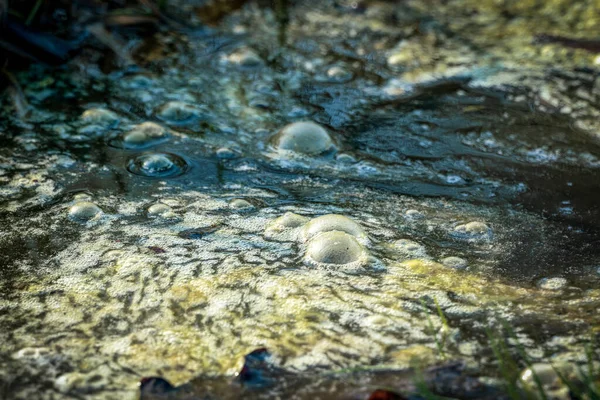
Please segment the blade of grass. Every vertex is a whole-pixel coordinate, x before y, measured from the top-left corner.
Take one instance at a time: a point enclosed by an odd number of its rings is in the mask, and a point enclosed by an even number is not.
[[[595,343],[595,339],[592,333],[590,341],[590,344],[585,346],[585,350],[587,362],[588,372],[588,376],[592,377],[596,377],[596,373],[594,365],[593,354],[593,350]]]
[[[581,378],[582,378],[583,390],[587,396],[587,399],[592,400],[600,400],[600,394],[597,389],[594,381],[594,377],[585,373],[581,367],[578,367],[578,371]]]
[[[515,347],[523,361],[531,371],[534,381],[538,390],[538,394],[540,395],[542,400],[548,400],[548,396],[546,394],[542,383],[539,377],[532,366],[534,366],[530,359],[511,326],[506,321],[501,318],[499,318],[503,327],[511,338],[515,341]]]
[[[434,304],[435,304],[438,315],[439,316],[442,323],[441,337],[442,341],[442,346],[445,350],[447,343],[446,344],[447,339],[447,334],[449,331],[449,327],[447,319],[440,306],[437,300],[437,299],[434,298]],[[442,353],[442,356],[445,360],[445,353]]]
[[[419,369],[415,376],[415,386],[417,394],[422,397],[426,400],[456,400],[454,399],[434,394],[428,386],[425,380],[423,371]]]
[[[561,372],[559,368],[555,367],[551,362],[550,364],[555,372],[559,378],[569,389],[575,396],[577,398],[581,398],[583,397],[583,393],[581,389],[579,388],[569,379]]]
[[[505,382],[506,390],[509,396],[513,400],[520,400],[519,392],[516,383],[516,378],[515,371],[518,371],[516,363],[510,355],[503,341],[495,335],[495,334],[490,328],[486,328],[486,334],[488,338],[491,349],[499,364],[499,370]]]
[[[446,359],[445,353],[442,344],[439,340],[431,319],[430,315],[430,311],[427,307],[424,301],[424,300],[421,299],[421,304],[423,308],[427,318],[428,326],[430,333],[434,338],[435,343],[441,358],[444,360]]]
[[[43,2],[43,0],[37,0],[34,6],[30,12],[25,22],[25,25],[30,26],[33,21]]]

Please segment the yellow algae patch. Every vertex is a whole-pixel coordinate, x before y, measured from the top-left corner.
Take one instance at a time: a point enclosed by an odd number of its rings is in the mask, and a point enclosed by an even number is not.
[[[400,280],[399,284],[412,291],[421,291],[431,289],[451,290],[457,294],[468,295],[474,295],[479,299],[484,299],[488,301],[498,301],[515,300],[529,294],[528,290],[504,284],[494,279],[458,271],[428,260],[413,259],[388,267],[392,273],[386,276],[386,280]]]
[[[485,47],[487,53],[502,57],[507,60],[512,60],[522,68],[529,66],[543,66],[548,63],[554,67],[591,64],[595,56],[593,52],[568,48],[554,44],[544,46],[533,40],[536,35],[546,34],[583,39],[594,39],[597,34],[597,27],[600,23],[600,3],[595,0],[584,0],[577,2],[569,0],[549,0],[541,2],[533,0],[511,0],[507,1],[485,0],[466,0],[458,2],[441,3],[432,8],[428,2],[412,2],[413,6],[427,13],[433,13],[442,24],[447,25],[453,31],[468,35],[474,43]]]
[[[407,348],[392,352],[389,357],[394,364],[401,368],[406,367],[424,367],[437,363],[439,354],[432,348],[422,345],[415,345]]]
[[[431,261],[416,259],[390,265],[385,273],[355,275],[314,269],[275,270],[268,266],[241,266],[229,269],[224,267],[214,274],[186,275],[160,264],[160,260],[153,256],[120,254],[119,259],[102,264],[105,275],[79,274],[64,282],[64,290],[48,294],[44,308],[46,321],[54,328],[70,327],[80,334],[55,337],[53,344],[64,349],[65,354],[77,354],[78,364],[74,367],[92,371],[108,357],[117,357],[119,364],[141,375],[160,375],[177,384],[203,374],[233,374],[239,370],[244,355],[258,347],[267,347],[286,367],[302,369],[315,365],[327,365],[338,368],[351,368],[372,363],[374,359],[385,360],[390,366],[403,368],[415,364],[428,365],[436,360],[434,341],[418,301],[424,293],[434,291],[452,291],[482,309],[504,301],[526,299],[519,304],[530,308],[528,297],[543,296],[537,289],[519,289],[494,280],[451,269]],[[20,336],[23,347],[39,347],[46,344],[32,336]],[[550,312],[557,307],[553,299],[544,306]],[[437,314],[429,316],[436,327],[440,324]],[[31,310],[42,307],[32,299]]]
[[[456,270],[428,260],[415,259],[392,265],[388,267],[390,273],[383,276],[385,284],[383,288],[385,295],[393,295],[393,288],[401,287],[399,293],[413,293],[417,297],[430,290],[451,291],[457,295],[468,299],[469,303],[481,309],[496,305],[505,305],[511,302],[518,303],[521,310],[529,310],[533,313],[544,315],[557,315],[557,310],[561,310],[561,315],[568,315],[569,320],[579,320],[589,322],[592,326],[599,321],[595,313],[590,313],[589,309],[595,309],[596,304],[587,304],[590,298],[598,298],[594,295],[586,298],[570,301],[565,301],[561,296],[549,291],[540,290],[536,288],[525,288],[506,284],[497,279]]]

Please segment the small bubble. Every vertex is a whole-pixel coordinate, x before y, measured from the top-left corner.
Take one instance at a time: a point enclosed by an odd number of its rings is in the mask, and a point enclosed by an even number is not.
[[[73,196],[73,199],[76,201],[86,201],[88,202],[92,200],[92,196],[90,194],[83,192],[82,193],[78,193]]]
[[[464,269],[466,268],[468,264],[466,260],[462,258],[458,257],[450,256],[452,257],[447,257],[441,260],[441,262],[444,266],[455,269],[460,270]]]
[[[291,212],[286,212],[285,214],[278,218],[273,221],[273,224],[279,225],[285,228],[294,228],[302,226],[308,222],[308,218]],[[600,273],[600,266],[599,271]]]
[[[122,140],[123,147],[128,148],[142,148],[157,144],[163,141],[169,137],[168,131],[160,125],[153,122],[145,122],[135,126],[129,131],[123,135]]]
[[[356,162],[356,159],[352,156],[346,153],[341,153],[337,155],[336,160],[341,163],[346,164],[351,164]]]
[[[422,212],[418,210],[413,209],[409,209],[404,214],[407,219],[413,219],[413,220],[417,219],[421,219],[425,218],[425,214]]]
[[[91,202],[86,201],[82,201],[73,205],[69,210],[69,217],[74,220],[81,221],[88,221],[94,219],[98,217],[102,214],[102,210],[95,204]]]
[[[128,170],[134,174],[149,177],[170,177],[183,174],[188,168],[188,166],[184,159],[174,154],[168,153],[153,153],[149,154],[143,154],[131,160],[128,165]]]
[[[171,101],[161,107],[158,112],[158,117],[169,124],[182,125],[190,123],[200,118],[201,114],[199,108],[189,103],[178,101]]]
[[[318,155],[326,152],[332,149],[334,145],[328,132],[321,126],[313,122],[306,121],[304,122],[296,122],[286,126],[274,136],[272,137],[271,142],[274,146],[281,150],[286,150],[309,155]]]
[[[450,175],[446,177],[446,182],[450,184],[461,184],[465,183],[465,182],[462,177],[455,175]]]
[[[399,239],[392,243],[391,249],[396,255],[400,256],[404,259],[419,258],[427,258],[427,254],[426,250],[424,246],[412,240],[406,239]]]
[[[160,203],[158,203],[153,205],[148,208],[148,214],[154,216],[163,216],[172,212],[172,209],[168,205]]]
[[[328,214],[313,219],[306,224],[303,229],[301,235],[303,240],[306,241],[320,233],[332,231],[339,231],[347,233],[364,242],[368,240],[367,235],[361,226],[351,219],[345,216],[336,214]]]
[[[490,239],[492,236],[492,230],[485,223],[476,221],[465,224],[456,226],[454,230],[454,234],[459,237],[469,239]]]
[[[102,108],[94,108],[86,110],[82,113],[81,119],[84,123],[89,124],[99,125],[104,127],[108,127],[115,126],[119,122],[119,118],[117,114],[109,110]]]
[[[568,281],[564,278],[558,277],[554,277],[552,278],[545,278],[541,279],[538,283],[538,287],[541,289],[548,290],[560,290],[567,286]]]
[[[345,83],[349,81],[353,78],[353,73],[339,66],[335,66],[327,69],[327,77],[329,82],[340,83]]]
[[[286,213],[270,222],[265,229],[265,237],[273,239],[278,237],[281,233],[287,230],[291,230],[302,226],[306,224],[309,220],[308,218],[291,212],[286,212]],[[295,240],[296,239],[295,235],[288,238],[291,240]]]
[[[233,199],[229,204],[230,208],[238,210],[246,210],[253,209],[254,205],[247,201],[243,199]]]
[[[237,50],[228,57],[228,61],[229,61],[242,67],[248,68],[252,68],[260,66],[263,62],[259,55],[253,50],[248,48],[243,48]]]
[[[238,155],[236,152],[231,149],[224,147],[220,148],[216,151],[216,156],[221,159],[232,159],[237,157]]]
[[[327,264],[340,265],[356,263],[360,261],[366,257],[365,251],[361,244],[357,241],[355,237],[344,232],[338,231],[329,231],[318,235],[309,242],[306,253],[306,259],[308,263],[312,265]]]

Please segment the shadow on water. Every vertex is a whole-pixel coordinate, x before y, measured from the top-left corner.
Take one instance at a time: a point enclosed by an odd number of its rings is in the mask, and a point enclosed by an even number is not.
[[[427,172],[455,178],[453,183],[433,179],[417,181],[395,177],[382,181],[367,182],[366,185],[392,192],[414,196],[455,198],[476,205],[480,204],[525,210],[541,217],[549,223],[547,231],[540,231],[538,226],[525,226],[513,235],[519,239],[504,254],[499,270],[504,277],[526,282],[533,278],[553,274],[580,273],[582,267],[600,259],[600,171],[594,163],[600,153],[600,144],[597,139],[575,129],[564,116],[537,113],[522,104],[515,104],[498,97],[465,91],[450,93],[434,90],[409,101],[386,105],[343,129],[347,146],[356,149],[357,154],[376,163],[411,169],[420,164]]]

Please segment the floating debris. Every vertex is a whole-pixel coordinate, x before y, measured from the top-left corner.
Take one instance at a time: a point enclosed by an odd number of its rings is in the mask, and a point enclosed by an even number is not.
[[[244,364],[236,377],[216,377],[201,376],[183,385],[175,386],[162,377],[147,377],[140,380],[140,400],[155,400],[166,398],[177,400],[196,398],[211,398],[229,400],[245,398],[262,399],[269,399],[275,396],[288,399],[301,399],[320,398],[325,394],[327,399],[335,400],[356,399],[381,400],[400,400],[419,396],[419,388],[417,384],[417,373],[412,370],[383,369],[370,371],[341,372],[324,375],[310,371],[300,373],[289,371],[278,366],[269,352],[264,347],[247,354],[244,358]],[[497,389],[465,374],[463,365],[456,363],[435,366],[422,371],[423,377],[434,384],[424,384],[431,396],[440,395],[487,400],[497,399],[500,394]]]

